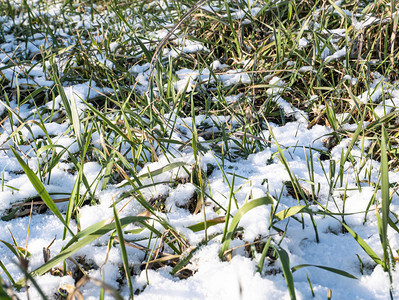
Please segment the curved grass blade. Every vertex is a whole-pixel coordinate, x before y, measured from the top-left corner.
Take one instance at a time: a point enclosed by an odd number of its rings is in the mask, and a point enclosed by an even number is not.
[[[119,244],[122,257],[123,265],[130,293],[130,295],[129,299],[133,299],[134,297],[134,292],[130,274],[129,263],[125,244],[123,235],[121,222],[120,222],[118,214],[116,210],[115,205],[113,205],[113,210],[115,222],[115,225],[119,240]]]
[[[40,180],[37,176],[29,167],[19,155],[14,148],[10,146],[10,148],[32,184],[46,205],[59,219],[65,227],[70,233],[73,237],[75,235],[66,222],[52,199],[46,190],[44,186]]]
[[[79,237],[82,237],[82,239],[71,245],[70,243],[58,254],[43,265],[36,269],[30,273],[33,276],[39,275],[38,276],[42,275],[48,271],[59,263],[66,259],[85,246],[89,244],[112,230],[115,230],[115,223],[106,224],[101,226],[101,222],[90,227],[91,230],[84,231],[78,233]],[[148,217],[135,216],[131,216],[120,219],[121,226],[136,222],[148,220]],[[16,288],[20,288],[24,287],[26,283],[25,279],[21,279],[14,285]],[[76,241],[76,237],[73,237],[72,240]],[[93,231],[93,229],[97,229]]]
[[[286,209],[275,214],[275,217],[281,221],[282,220],[290,217],[296,214],[303,212],[308,212],[308,206],[306,205],[302,205],[304,206],[298,205],[300,206],[296,206],[290,207]]]
[[[247,203],[239,209],[233,218],[230,225],[228,232],[224,241],[221,249],[219,255],[220,258],[223,259],[223,256],[226,250],[228,250],[229,245],[232,238],[242,217],[249,211],[254,208],[261,205],[273,204],[273,200],[270,196],[266,196],[266,197],[259,198],[251,201]]]
[[[14,246],[7,242],[3,240],[0,240],[0,242],[2,242],[12,253],[13,251],[13,253],[17,258],[20,257],[20,256],[17,250],[13,248],[15,247]]]
[[[266,257],[268,251],[270,247],[271,239],[271,237],[269,237],[262,251],[261,257],[257,266],[257,272],[262,273],[263,268],[264,264],[264,261]]]
[[[61,83],[58,74],[59,74],[57,66],[56,66],[51,58],[50,62],[53,73],[52,79],[53,79],[58,92],[60,96],[65,109],[66,114],[72,125],[78,142],[79,147],[82,151],[84,142],[81,133],[80,122],[75,100],[73,93],[72,87],[69,88],[70,96],[70,101],[66,95],[64,88]]]
[[[353,134],[350,144],[347,149],[345,153],[341,156],[340,165],[339,175],[336,180],[334,186],[335,186],[338,181],[339,178],[341,187],[343,185],[343,181],[344,165],[357,141],[360,134],[363,130],[364,122],[366,116],[367,110],[365,109],[360,121],[357,124],[357,128]]]
[[[297,299],[296,298],[294,283],[294,282],[290,266],[290,263],[288,253],[282,248],[276,245],[272,244],[270,244],[271,247],[275,249],[278,254],[282,268],[285,280],[289,291],[290,297],[293,300]]]
[[[271,128],[269,123],[267,123],[268,128],[270,133],[273,138],[277,148],[279,154],[279,158],[281,162],[285,168],[290,178],[295,195],[295,197],[298,201],[299,206],[300,204],[300,199],[304,200],[307,205],[308,201],[304,191],[299,183],[299,180],[291,170],[288,162],[284,155],[283,151],[280,146]],[[319,241],[319,236],[317,228],[317,225],[315,221],[312,213],[310,213],[310,218],[314,229],[316,242],[318,243]],[[302,223],[304,227],[304,222],[303,217],[302,215]]]
[[[292,273],[293,273],[298,270],[305,267],[315,267],[329,271],[337,274],[343,276],[353,279],[358,279],[358,278],[351,274],[345,271],[338,269],[330,267],[318,265],[308,264],[302,264],[291,268]]]
[[[181,167],[185,165],[187,165],[187,163],[180,161],[172,163],[171,163],[163,167],[147,173],[138,176],[138,178],[143,180],[146,179],[159,175],[163,173],[171,170],[175,168]]]
[[[0,261],[0,267],[6,275],[13,285],[14,283],[15,285],[15,282],[5,265],[3,264],[1,260]],[[0,299],[4,299],[2,298],[1,297],[1,293],[0,295]],[[0,286],[1,288],[1,283]],[[1,276],[0,278],[1,280]]]
[[[8,300],[12,300],[14,298],[11,298],[4,288],[5,283],[1,277],[0,278],[0,299]]]
[[[388,234],[387,231],[389,215],[390,197],[389,188],[388,165],[387,152],[386,143],[386,139],[387,133],[384,125],[382,125],[381,142],[381,171],[380,169],[381,177],[381,195],[382,199],[381,222],[378,222],[381,242],[383,250],[383,266],[385,271],[388,271],[390,263]]]
[[[383,266],[383,262],[381,260],[378,256],[371,248],[357,233],[352,230],[349,226],[342,222],[340,222],[345,229],[352,235],[357,242],[362,248],[369,256],[375,262]]]
[[[202,222],[188,226],[187,228],[191,229],[194,232],[198,232],[215,225],[225,222],[226,218],[225,216],[220,216],[222,217],[213,218],[215,219],[206,220],[206,225],[205,222]]]

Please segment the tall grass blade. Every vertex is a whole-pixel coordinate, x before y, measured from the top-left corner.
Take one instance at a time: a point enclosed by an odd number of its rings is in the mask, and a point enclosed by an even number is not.
[[[33,186],[36,190],[43,201],[46,205],[59,219],[67,229],[73,237],[75,235],[66,222],[57,207],[40,180],[37,176],[29,167],[19,155],[16,150],[12,147],[10,147],[14,155],[17,159],[19,163],[28,177]]]
[[[15,282],[8,270],[1,260],[0,261],[0,267],[6,275],[12,284],[15,284]]]
[[[41,266],[30,273],[33,276],[38,276],[42,275],[61,262],[71,256],[76,252],[85,246],[89,244],[102,236],[115,229],[115,223],[105,224],[105,226],[103,221],[87,228],[91,230],[88,230],[79,232],[77,235],[81,239],[77,241],[76,237],[72,239],[62,251],[51,259],[46,263]],[[147,217],[135,216],[131,216],[120,219],[120,224],[122,226],[136,222],[140,222],[144,221],[148,219]],[[26,283],[24,279],[20,279],[14,286],[17,288],[21,288],[24,287]]]
[[[83,141],[80,126],[80,122],[78,113],[75,100],[73,94],[72,86],[70,88],[70,92],[71,100],[68,100],[68,98],[58,76],[58,71],[57,67],[51,59],[51,63],[53,74],[52,79],[53,79],[58,92],[60,96],[65,109],[66,114],[72,125],[79,145],[79,149],[83,149]]]
[[[219,258],[223,259],[224,254],[228,249],[230,242],[233,237],[239,223],[241,219],[245,214],[246,213],[252,209],[258,206],[263,205],[273,204],[273,200],[270,196],[266,196],[266,197],[259,198],[251,201],[247,203],[239,209],[235,215],[232,220],[228,231],[219,254]]]
[[[115,205],[113,205],[113,210],[115,222],[115,225],[119,240],[119,244],[122,257],[123,265],[130,293],[130,295],[129,299],[133,299],[134,297],[134,292],[130,273],[129,262],[128,258],[125,244],[123,235],[121,222],[120,222],[118,214],[116,210]]]
[[[271,239],[271,237],[269,237],[266,243],[263,248],[262,252],[261,257],[257,266],[257,272],[259,272],[261,274],[263,270],[264,262],[265,259],[268,251],[270,247]]]
[[[2,278],[0,276],[0,299],[9,300],[13,300],[13,298],[9,296],[5,289],[4,288],[4,284],[5,284]]]
[[[382,245],[383,251],[383,266],[386,272],[390,268],[389,246],[388,235],[387,231],[389,214],[390,200],[389,186],[388,167],[386,140],[387,133],[384,125],[382,125],[381,140],[381,171],[380,169],[381,177],[381,195],[382,199],[381,220],[380,237]]]
[[[294,206],[286,209],[275,214],[275,217],[280,221],[284,219],[288,218],[296,214],[303,212],[309,212],[308,206],[306,205],[302,205],[304,206]]]
[[[353,237],[362,248],[369,256],[374,262],[383,266],[383,262],[381,260],[378,256],[371,248],[356,232],[352,230],[349,226],[342,222],[340,222],[342,225]]]
[[[271,247],[275,249],[278,254],[282,268],[284,277],[287,285],[291,300],[295,300],[296,298],[294,283],[292,272],[290,267],[290,263],[288,253],[282,248],[276,245],[272,244],[270,244]]]
[[[302,264],[291,268],[292,272],[294,272],[302,268],[307,267],[315,267],[326,270],[339,275],[353,279],[358,279],[358,278],[351,274],[345,271],[338,269],[330,267],[317,265],[309,264]]]

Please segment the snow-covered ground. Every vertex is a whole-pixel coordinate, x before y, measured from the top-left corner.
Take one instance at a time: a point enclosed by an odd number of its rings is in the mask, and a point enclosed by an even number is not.
[[[194,249],[187,267],[193,274],[184,279],[171,275],[172,265],[144,270],[140,267],[148,258],[145,251],[132,247],[126,248],[132,269],[132,284],[137,293],[135,299],[290,299],[280,259],[269,253],[261,272],[256,272],[261,253],[255,246],[263,246],[268,238],[288,253],[290,267],[308,264],[292,273],[297,299],[324,299],[332,292],[332,299],[389,299],[392,285],[394,298],[399,298],[399,272],[393,268],[391,284],[389,274],[369,256],[351,234],[344,230],[341,222],[345,222],[382,260],[383,255],[374,200],[380,201],[380,163],[366,154],[371,141],[359,138],[350,152],[351,160],[344,162],[342,182],[338,175],[342,153],[346,152],[352,141],[351,135],[327,150],[325,141],[333,132],[332,128],[320,125],[309,126],[309,113],[295,107],[283,96],[288,83],[274,73],[268,80],[267,94],[292,121],[281,125],[270,122],[256,138],[264,146],[245,157],[233,139],[240,140],[239,134],[226,141],[232,152],[238,153],[234,159],[223,158],[217,151],[222,146],[209,142],[200,136],[197,141],[202,147],[200,152],[192,151],[193,127],[211,133],[224,126],[235,129],[239,121],[231,116],[196,115],[194,126],[192,117],[182,117],[177,110],[163,116],[176,130],[168,130],[170,139],[182,142],[177,145],[159,141],[170,148],[167,153],[155,148],[156,158],[137,168],[141,184],[140,192],[145,200],[162,199],[164,208],[157,215],[166,220],[185,240],[187,255]],[[0,260],[9,274],[1,273],[1,278],[7,282],[10,277],[17,281],[24,277],[16,258],[6,243],[16,244],[29,252],[29,272],[43,265],[43,248],[49,247],[53,258],[72,237],[63,240],[64,226],[58,217],[49,210],[43,214],[27,212],[24,216],[7,219],[18,204],[41,199],[12,151],[12,146],[34,172],[47,175],[41,180],[53,200],[69,198],[79,175],[70,157],[81,150],[75,133],[93,130],[90,145],[102,151],[104,139],[117,140],[116,134],[104,137],[92,121],[83,122],[89,111],[85,102],[99,96],[113,94],[113,89],[96,84],[95,79],[79,83],[62,81],[66,98],[80,116],[81,128],[71,130],[71,121],[57,122],[65,108],[60,94],[37,108],[31,99],[22,105],[14,90],[28,86],[50,88],[55,84],[49,73],[50,62],[37,55],[55,45],[55,37],[65,49],[76,44],[69,29],[90,31],[92,40],[105,38],[94,31],[117,17],[113,12],[92,15],[88,7],[84,13],[69,15],[70,23],[64,30],[57,27],[52,38],[46,32],[34,34],[24,41],[14,27],[29,28],[28,12],[12,18],[0,15],[3,36],[0,40],[0,73],[8,80],[0,98],[0,168],[1,174],[0,207]],[[118,243],[108,244],[111,236],[107,233],[70,256],[86,270],[88,276],[102,280],[119,291],[124,298],[129,298],[129,289],[123,272],[121,251]],[[112,205],[123,193],[132,189],[126,180],[109,184],[101,190],[106,167],[93,154],[84,165],[84,174],[97,203],[79,208],[80,225],[74,219],[69,223],[73,232],[114,217]],[[208,82],[227,86],[251,84],[250,62],[242,61],[239,69],[216,60],[207,68],[195,69],[181,68],[175,72],[173,87],[177,93],[191,92]],[[375,103],[375,117],[382,117],[395,110],[399,99],[399,88],[376,72],[370,82],[371,89],[356,96],[360,103]],[[260,205],[247,212],[240,220],[238,234],[230,243],[231,255],[222,261],[219,256],[226,223],[222,222],[195,232],[190,226],[225,216],[229,206],[232,217],[247,203],[263,197],[272,197],[273,204]],[[55,298],[60,289],[68,290],[76,284],[71,272],[61,277],[47,273],[34,279],[50,299]],[[176,31],[175,49],[163,49],[162,57],[172,59],[182,54],[212,51],[199,42],[186,39]],[[149,63],[142,62],[131,67],[128,71],[137,82],[130,88],[144,97],[151,79]],[[200,192],[192,177],[196,165],[200,165],[204,175],[205,210],[195,215],[186,208]],[[146,209],[135,199],[128,196],[116,204],[120,218],[138,215]],[[51,4],[45,9],[40,1],[32,1],[30,14],[57,18],[62,8],[62,4]],[[150,231],[146,229],[134,234],[125,234],[125,240],[134,240],[143,247],[154,249],[162,242],[154,237],[149,241]],[[38,150],[50,142],[68,149],[48,175],[43,168],[57,147]],[[263,5],[257,1],[249,1],[250,10],[238,9],[230,11],[234,18],[249,22],[248,15],[256,17]],[[287,183],[292,181],[295,176],[306,193],[314,189],[317,199],[297,200]],[[321,55],[325,63],[344,61],[347,49],[337,45],[334,54],[327,47]],[[382,20],[342,10],[351,18],[359,30]],[[78,288],[85,299],[99,299],[100,287],[92,280]],[[59,55],[53,58],[62,76],[64,68],[79,65],[78,58]],[[274,214],[297,205],[308,205],[307,212],[279,220]],[[389,243],[395,258],[399,247],[399,236],[392,226],[388,226]],[[112,61],[102,54],[88,48],[102,67],[117,69]],[[212,102],[223,101],[228,104],[247,101],[242,92],[219,99],[214,97]],[[167,28],[149,33],[149,39],[159,40],[167,34]],[[391,213],[399,211],[399,197],[395,191],[390,204]],[[177,167],[149,176],[144,174],[173,164]],[[390,171],[388,180],[393,184],[399,181],[399,173]],[[57,201],[57,207],[65,218],[68,204]],[[42,297],[31,284],[30,300]],[[206,10],[218,11],[217,2],[207,2]],[[66,259],[67,270],[77,270],[75,263]],[[125,158],[131,159],[134,155],[126,144]],[[319,266],[345,271],[344,276]],[[312,66],[302,67],[301,73],[313,72]],[[142,21],[135,18],[132,28],[142,26]],[[134,223],[125,227],[125,231],[140,228]],[[22,299],[27,297],[24,289],[15,294]],[[153,225],[160,232],[166,231],[157,221]],[[344,129],[352,132],[357,128],[345,123]],[[347,75],[343,79],[353,83],[357,80]],[[289,168],[289,172],[279,152],[280,147]],[[82,183],[80,193],[85,194],[87,185]],[[158,5],[167,8],[166,2],[153,1]],[[311,41],[303,40],[298,43],[304,47]],[[339,37],[346,32],[329,32]],[[114,299],[106,290],[105,299]],[[329,158],[322,157],[324,152],[330,152]],[[123,25],[114,23],[114,31]],[[337,1],[330,9],[341,6]],[[16,60],[20,62],[13,67],[9,66]],[[17,8],[19,1],[10,1]],[[82,37],[82,44],[91,38]],[[165,245],[163,252],[171,250]]]

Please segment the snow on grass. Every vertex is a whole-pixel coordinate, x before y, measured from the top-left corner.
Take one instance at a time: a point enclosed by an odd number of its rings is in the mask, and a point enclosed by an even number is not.
[[[86,299],[98,299],[101,291],[95,279],[106,283],[124,298],[131,297],[121,258],[126,255],[137,299],[289,299],[290,271],[297,299],[325,299],[330,290],[335,299],[385,299],[398,296],[399,273],[394,269],[399,243],[397,228],[399,200],[395,184],[399,179],[396,169],[398,90],[389,65],[371,71],[353,57],[358,31],[385,25],[396,15],[385,17],[360,12],[360,7],[336,2],[326,7],[316,7],[309,17],[290,16],[295,10],[272,3],[262,5],[256,1],[228,3],[230,10],[216,1],[210,1],[183,26],[178,28],[163,49],[152,79],[150,75],[152,51],[189,8],[176,2],[154,1],[121,9],[105,3],[88,6],[70,3],[54,4],[39,0],[34,2],[12,1],[0,5],[0,106],[0,226],[6,229],[0,232],[1,279],[7,282],[24,278],[17,261],[29,251],[29,272],[49,264],[44,261],[43,248],[49,247],[52,259],[70,250],[73,261],[67,259],[63,276],[51,275],[63,268],[63,259],[34,279],[49,299],[60,297],[59,289],[68,290],[76,285],[75,279],[82,275],[76,264],[86,273],[88,281],[78,289]],[[377,217],[382,201],[380,147],[381,117],[388,131],[389,178],[391,199],[387,234],[392,257],[386,270],[375,260],[383,257],[381,222]],[[126,250],[122,249],[114,227],[106,232],[84,232],[102,221],[101,230],[114,222],[114,205],[121,221],[134,216],[147,216],[122,225]],[[50,210],[40,210],[44,187],[69,226],[80,240],[65,248],[72,237],[69,232],[63,239],[65,226]],[[268,238],[287,252],[291,269],[284,268],[284,259],[270,248],[265,255],[264,265],[258,266]],[[43,187],[25,173],[13,153],[12,147],[36,175]],[[243,207],[248,207],[260,199],[268,203],[253,208],[241,215]],[[68,103],[77,109],[71,120],[65,117]],[[68,102],[63,102],[57,90],[57,75]],[[32,286],[29,290],[31,300],[41,296]],[[276,7],[283,10],[278,22],[274,19]],[[25,291],[14,291],[20,299],[28,298]],[[227,253],[219,253],[226,241],[230,243]],[[85,246],[76,247],[92,236],[97,237]],[[276,28],[270,29],[268,17],[274,20]],[[154,95],[146,95],[152,83]],[[287,17],[293,29],[285,27]],[[368,112],[362,120],[362,109]],[[344,226],[354,231],[355,237]]]

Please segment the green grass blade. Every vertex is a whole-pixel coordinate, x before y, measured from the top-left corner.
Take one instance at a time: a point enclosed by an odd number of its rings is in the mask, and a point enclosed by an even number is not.
[[[177,162],[171,163],[163,167],[153,171],[138,176],[138,178],[143,180],[146,179],[159,175],[163,173],[171,170],[175,168],[181,167],[185,165],[188,165],[184,162],[179,161]]]
[[[0,242],[2,242],[16,257],[20,257],[19,253],[18,252],[14,247],[14,246],[7,242],[3,240],[0,240]]]
[[[274,248],[278,254],[282,268],[284,276],[289,292],[291,300],[295,300],[296,298],[294,283],[294,282],[290,266],[290,263],[288,253],[282,248],[276,245],[272,244],[269,245]]]
[[[29,167],[23,160],[19,155],[14,148],[10,147],[14,155],[17,159],[19,163],[28,177],[30,181],[46,205],[59,219],[68,230],[73,237],[75,233],[71,230],[61,214],[57,207],[40,180],[37,176]]]
[[[263,268],[264,264],[264,261],[266,257],[268,251],[270,247],[271,239],[271,237],[269,237],[262,251],[261,257],[257,266],[257,272],[262,273]]]
[[[388,165],[387,152],[386,143],[386,139],[387,133],[384,125],[382,125],[381,142],[381,193],[382,201],[380,237],[382,245],[383,251],[383,266],[386,272],[388,271],[389,265],[389,244],[387,231],[389,214],[390,198],[389,188]]]
[[[68,247],[64,247],[62,251],[47,262],[38,268],[31,272],[31,276],[38,276],[42,275],[52,268],[66,259],[82,248],[87,245],[109,232],[115,229],[115,223],[106,224],[101,226],[101,222],[97,223],[97,224],[90,226],[90,230],[82,231],[78,234],[82,239],[75,243],[76,237],[71,239],[74,241],[67,244]],[[135,222],[144,221],[148,219],[147,217],[135,216],[131,216],[120,219],[121,226],[127,225]],[[20,279],[14,286],[17,288],[22,288],[26,283],[24,279]]]
[[[6,275],[13,285],[14,283],[15,285],[15,282],[11,275],[7,269],[6,267],[0,259],[0,267]],[[1,283],[0,286],[1,288]],[[1,293],[0,295],[1,297]],[[2,297],[1,299],[3,299]]]
[[[358,278],[351,274],[345,271],[338,269],[330,267],[318,265],[308,264],[302,264],[291,268],[292,272],[292,273],[302,268],[307,267],[315,267],[329,271],[339,275],[353,279],[358,279]]]
[[[120,222],[118,214],[116,210],[115,205],[113,205],[113,210],[115,222],[115,225],[119,240],[119,244],[122,257],[123,265],[128,285],[130,293],[130,295],[129,299],[133,299],[134,297],[134,292],[130,274],[129,263],[125,244],[123,235],[121,222]]]
[[[0,299],[8,300],[12,300],[13,298],[10,297],[4,288],[4,284],[5,284],[2,278],[0,276]]]
[[[360,134],[364,129],[363,128],[365,117],[366,117],[367,109],[364,109],[364,112],[360,121],[357,125],[358,125],[357,128],[354,133],[351,141],[344,155],[341,156],[340,167],[339,174],[341,175],[337,177],[336,181],[337,183],[338,179],[339,177],[341,181],[341,187],[342,185],[343,176],[344,170],[344,165],[348,158],[350,153],[352,150],[354,146],[357,141]]]
[[[239,209],[235,215],[232,220],[227,234],[224,242],[220,251],[219,256],[222,260],[224,254],[228,249],[231,240],[243,215],[252,209],[258,206],[262,205],[273,204],[273,200],[270,196],[266,196],[266,197],[259,198],[251,201],[247,203]]]
[[[355,232],[347,225],[345,223],[341,222],[342,226],[344,226],[347,231],[352,235],[357,242],[362,248],[369,256],[375,262],[383,266],[383,262],[381,260],[378,256],[364,240]]]
[[[52,79],[53,79],[58,92],[60,96],[65,109],[66,114],[72,125],[79,145],[79,149],[83,149],[83,143],[80,126],[80,122],[78,113],[75,100],[73,94],[72,87],[70,88],[71,96],[71,100],[68,99],[65,93],[64,87],[62,85],[58,76],[58,71],[57,67],[51,59],[52,73],[53,74]]]
[[[306,205],[300,206],[294,206],[279,212],[274,216],[280,221],[287,218],[292,216],[298,213],[304,212],[308,212],[308,206]]]
[[[198,232],[215,225],[222,223],[226,221],[226,217],[222,216],[224,217],[218,217],[213,219],[207,220],[206,221],[206,225],[205,222],[202,222],[188,226],[187,228],[191,229],[194,232]]]

